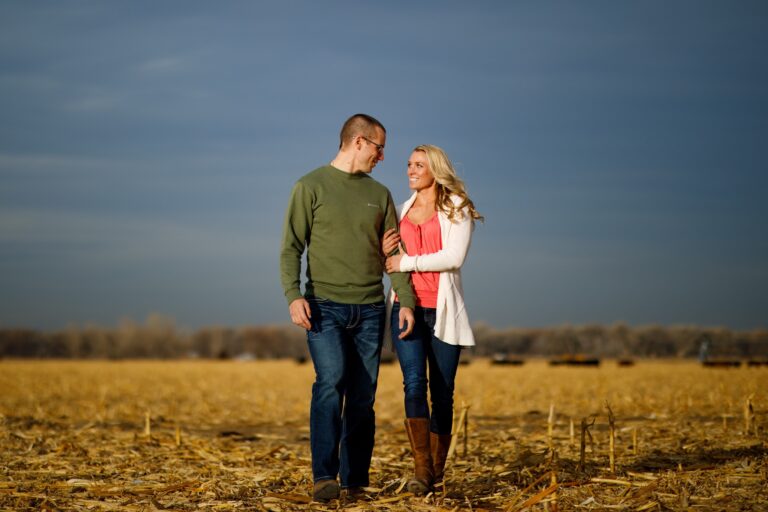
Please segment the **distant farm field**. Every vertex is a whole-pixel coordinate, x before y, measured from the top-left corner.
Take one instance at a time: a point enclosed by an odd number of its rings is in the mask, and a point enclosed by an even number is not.
[[[459,435],[445,488],[425,498],[411,497],[401,487],[411,465],[403,424],[401,379],[398,365],[383,365],[376,404],[377,428],[371,485],[365,498],[324,504],[307,502],[311,486],[308,417],[312,366],[287,360],[247,362],[190,361],[102,362],[0,361],[0,510],[418,510],[763,510],[768,501],[768,368],[704,368],[694,362],[640,361],[628,368],[606,360],[600,367],[552,367],[544,361],[529,361],[521,366],[497,366],[480,359],[459,369],[455,417],[465,411],[467,435]],[[582,418],[587,426],[583,464],[580,452]],[[611,467],[609,407],[613,417],[613,473]]]

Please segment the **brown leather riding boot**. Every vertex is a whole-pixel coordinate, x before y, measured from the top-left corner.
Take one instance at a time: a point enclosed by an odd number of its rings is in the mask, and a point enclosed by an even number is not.
[[[430,445],[429,418],[406,418],[405,423],[406,431],[408,435],[414,459],[415,471],[414,477],[408,481],[407,486],[408,491],[420,496],[429,492],[432,488],[434,478],[433,467]]]
[[[437,483],[442,482],[444,474],[444,470],[452,437],[452,434],[443,435],[430,432],[430,442],[434,476],[434,482]]]

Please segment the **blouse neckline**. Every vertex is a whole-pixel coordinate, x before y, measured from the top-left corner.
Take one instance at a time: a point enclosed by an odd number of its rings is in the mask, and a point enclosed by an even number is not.
[[[407,212],[404,218],[404,219],[408,221],[411,224],[415,226],[421,226],[426,224],[432,221],[436,217],[438,212],[436,210],[429,218],[425,220],[420,223],[416,223],[414,222],[409,218]]]

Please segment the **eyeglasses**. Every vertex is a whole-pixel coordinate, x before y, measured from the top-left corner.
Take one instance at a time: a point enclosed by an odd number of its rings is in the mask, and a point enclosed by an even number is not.
[[[383,151],[385,147],[383,144],[378,144],[372,141],[366,137],[361,135],[361,137],[369,143],[374,145],[376,148],[378,153],[384,152]]]

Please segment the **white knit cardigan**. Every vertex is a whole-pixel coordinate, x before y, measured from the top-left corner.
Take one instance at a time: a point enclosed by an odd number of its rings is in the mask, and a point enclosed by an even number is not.
[[[438,210],[438,220],[440,225],[442,249],[435,253],[417,256],[403,255],[400,264],[400,272],[423,271],[440,272],[436,309],[435,336],[446,343],[453,345],[474,346],[475,342],[464,303],[460,269],[463,264],[469,250],[474,223],[465,208],[461,220],[450,221],[443,211]],[[391,337],[389,325],[395,294],[390,288],[387,300],[387,327],[385,331],[385,338]],[[397,208],[399,221],[403,219],[416,199],[416,192],[408,200]],[[458,196],[452,195],[451,199],[456,206],[462,201]]]

